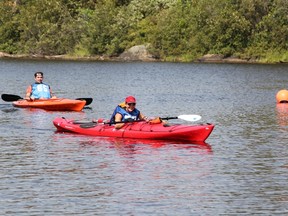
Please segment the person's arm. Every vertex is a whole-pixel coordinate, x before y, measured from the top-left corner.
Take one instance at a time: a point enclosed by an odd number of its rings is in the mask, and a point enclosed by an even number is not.
[[[149,118],[141,113],[140,112],[139,119],[142,120],[149,121]]]
[[[115,116],[115,122],[121,122],[122,118],[122,115],[119,113],[118,112]],[[123,127],[125,123],[119,123],[115,124],[115,129],[119,129]]]
[[[51,87],[49,86],[51,98],[57,98],[55,94],[54,96],[54,92],[53,94]]]
[[[26,92],[25,99],[27,100],[31,100],[30,95],[31,97],[32,89],[31,85],[27,87]]]

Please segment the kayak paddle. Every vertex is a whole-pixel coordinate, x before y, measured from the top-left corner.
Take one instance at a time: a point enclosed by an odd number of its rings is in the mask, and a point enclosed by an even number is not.
[[[98,123],[103,124],[110,124],[108,125],[123,123],[125,123],[140,122],[145,120],[133,120],[129,121],[111,122],[106,122],[101,119],[101,121],[80,121],[76,120],[72,123],[74,124],[78,124],[83,128],[88,128],[95,127]],[[202,117],[199,115],[180,115],[176,117],[160,117],[161,120],[179,119],[185,120],[186,121],[190,121],[192,122],[200,120]]]
[[[176,117],[158,117],[162,120],[178,119],[181,119],[186,121],[190,121],[192,122],[200,120],[202,117],[199,115],[180,115]],[[144,120],[134,120],[132,118],[130,122],[129,120],[127,121],[113,122],[111,123],[109,122],[103,124],[110,124],[125,123],[133,122],[146,121]]]
[[[199,115],[180,115],[176,117],[161,117],[159,118],[163,120],[176,119],[181,119],[187,121],[192,121],[192,122],[200,120],[202,117]]]
[[[101,119],[97,120],[90,121],[76,120],[75,121],[74,119],[73,124],[79,124],[79,127],[84,128],[92,128],[96,126],[98,125],[96,124],[107,124],[111,126],[112,124],[127,123],[146,121],[144,120],[133,120],[129,121],[111,122],[105,122],[105,120]],[[186,121],[190,121],[192,122],[200,120],[202,117],[199,115],[180,115],[176,117],[157,117],[160,118],[162,120],[179,119],[185,120]],[[66,119],[63,117],[62,117],[62,118]]]
[[[2,94],[1,96],[2,100],[7,102],[11,102],[19,100],[23,99],[25,99],[17,95],[9,94]],[[86,102],[85,106],[90,105],[92,103],[93,99],[94,98],[77,98],[74,100],[82,100],[86,101]]]
[[[84,128],[92,128],[96,126],[98,125],[96,124],[107,124],[111,126],[111,125],[116,124],[122,123],[126,123],[141,122],[146,120],[139,120],[129,121],[111,122],[103,122],[103,120],[99,121],[77,121],[77,120],[72,123],[74,124],[79,124],[79,127]],[[160,117],[161,120],[178,119],[180,119],[188,121],[192,121],[192,122],[200,120],[202,117],[198,115],[179,115],[181,116],[173,117],[164,117],[162,118]]]

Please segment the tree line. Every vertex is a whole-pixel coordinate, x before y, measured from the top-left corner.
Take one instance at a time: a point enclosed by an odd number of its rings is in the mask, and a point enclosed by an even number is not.
[[[288,62],[288,0],[157,0],[0,0],[0,51],[12,54],[41,55],[65,55],[85,57],[94,56],[106,56],[110,57],[117,56],[134,45],[149,44],[149,51],[157,58],[169,61],[192,61],[206,54],[220,54],[226,57],[232,56],[244,59],[256,59],[263,62]]]

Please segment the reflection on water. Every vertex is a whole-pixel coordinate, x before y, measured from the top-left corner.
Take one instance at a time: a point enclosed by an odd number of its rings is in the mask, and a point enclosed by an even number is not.
[[[204,142],[199,142],[191,143],[183,141],[173,141],[161,140],[139,139],[129,139],[105,137],[86,137],[82,135],[75,134],[55,131],[55,135],[54,139],[60,139],[66,143],[75,142],[84,148],[88,146],[88,147],[95,146],[95,148],[101,146],[107,148],[114,149],[118,151],[119,155],[126,157],[128,157],[134,154],[140,154],[145,148],[145,150],[149,149],[153,152],[153,149],[169,149],[180,150],[182,149],[188,152],[193,152],[199,154],[209,154],[213,153],[211,145]]]
[[[165,148],[170,147],[168,148],[182,149],[186,149],[191,152],[194,151],[199,153],[202,152],[208,153],[212,153],[212,149],[210,145],[206,143],[202,142],[203,143],[192,143],[176,141],[155,140],[139,139],[134,140],[134,139],[109,138],[102,137],[104,138],[96,138],[93,140],[84,142],[80,142],[81,145],[98,145],[100,140],[102,143],[104,139],[105,141],[103,142],[107,142],[120,152],[122,152],[121,156],[122,155],[126,156],[124,155],[136,154],[141,153],[141,150],[146,145],[151,148]]]
[[[288,126],[288,103],[278,103],[277,105],[276,103],[276,108],[277,118],[278,124],[281,126]]]

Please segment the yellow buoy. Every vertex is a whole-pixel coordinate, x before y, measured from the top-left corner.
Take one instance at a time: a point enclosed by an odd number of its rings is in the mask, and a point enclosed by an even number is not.
[[[288,90],[283,89],[283,90],[278,91],[278,93],[276,95],[276,99],[277,103],[288,103]]]

